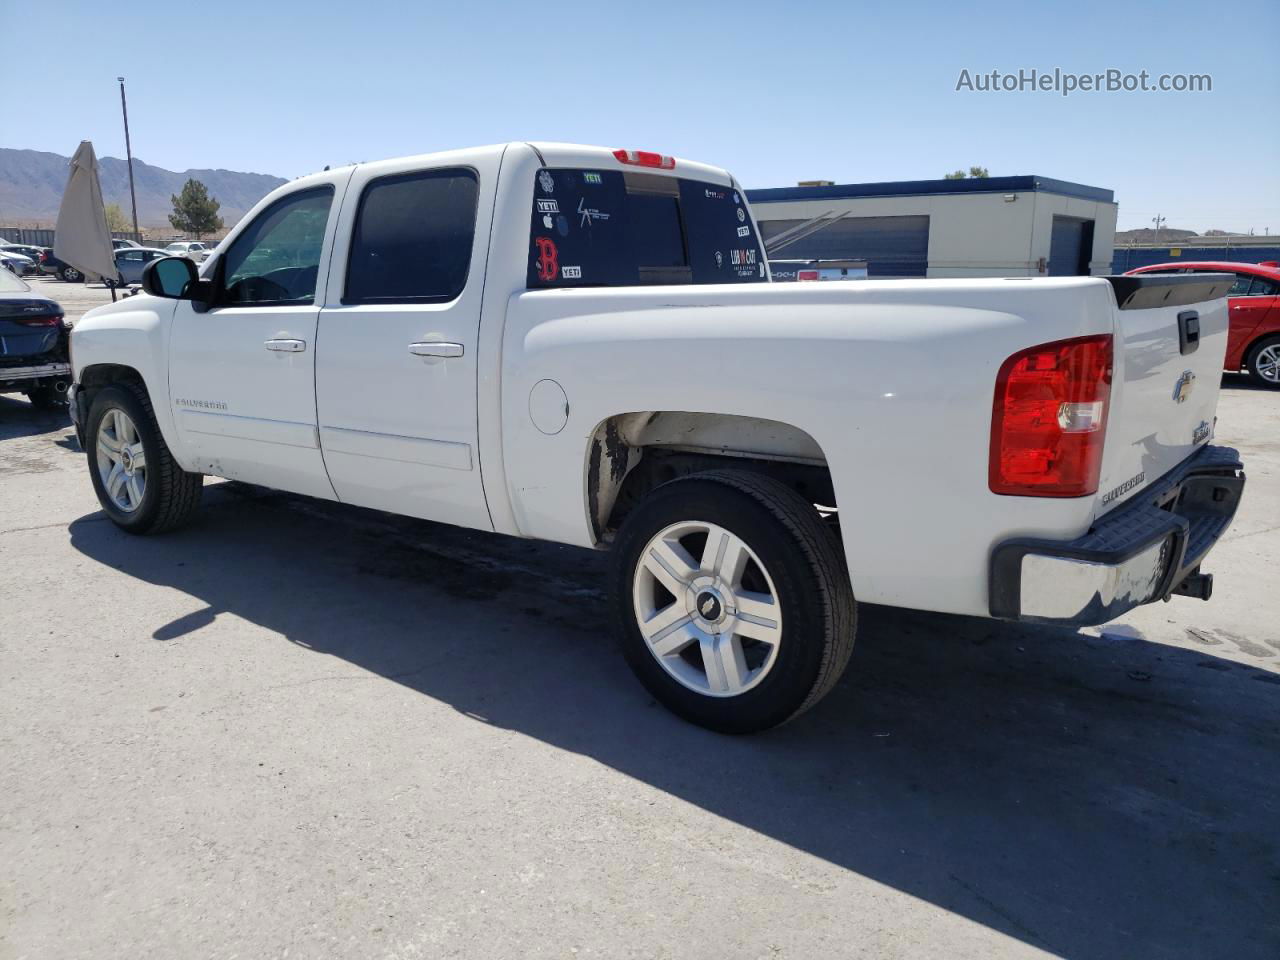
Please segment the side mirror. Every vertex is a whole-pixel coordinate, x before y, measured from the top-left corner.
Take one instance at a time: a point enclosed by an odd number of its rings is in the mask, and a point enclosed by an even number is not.
[[[185,258],[177,257],[164,257],[153,261],[146,265],[142,273],[141,284],[145,292],[154,296],[173,299],[194,299],[193,292],[198,279],[194,264]]]

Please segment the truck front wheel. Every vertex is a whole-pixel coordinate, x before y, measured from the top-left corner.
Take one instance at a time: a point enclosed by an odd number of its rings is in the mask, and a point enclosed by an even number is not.
[[[85,436],[88,441],[87,460],[92,483],[103,510],[114,523],[125,531],[139,534],[161,532],[184,524],[199,505],[204,476],[185,471],[175,462],[157,426],[146,391],[133,384],[118,383],[103,388],[94,396],[86,424]]]
[[[832,688],[849,662],[855,630],[855,603],[837,543],[812,504],[776,480],[743,471],[727,470],[690,475],[659,487],[630,514],[619,533],[613,553],[612,593],[620,616],[623,653],[638,678],[657,700],[686,720],[725,733],[751,733],[782,724],[815,704]]]

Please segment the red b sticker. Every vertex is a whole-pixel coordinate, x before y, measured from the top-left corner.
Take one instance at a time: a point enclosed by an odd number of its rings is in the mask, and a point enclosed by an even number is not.
[[[558,276],[559,269],[557,249],[552,239],[548,237],[536,237],[536,243],[538,250],[538,278],[546,283],[555,280]]]

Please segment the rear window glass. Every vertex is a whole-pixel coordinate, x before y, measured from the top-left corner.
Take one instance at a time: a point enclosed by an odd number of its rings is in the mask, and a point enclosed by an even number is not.
[[[725,186],[644,172],[543,168],[535,176],[527,285],[531,288],[763,282],[767,279],[764,259],[741,193]]]
[[[455,168],[417,172],[378,179],[369,184],[362,196],[353,234],[344,299],[345,304],[392,302],[445,302],[458,296],[465,287],[473,247],[478,193],[478,179],[472,170]]]

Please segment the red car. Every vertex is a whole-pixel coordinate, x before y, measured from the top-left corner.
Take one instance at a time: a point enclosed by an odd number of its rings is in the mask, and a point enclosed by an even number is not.
[[[1228,292],[1230,323],[1224,369],[1231,371],[1246,370],[1257,383],[1280,388],[1280,264],[1269,262],[1258,264],[1234,262],[1183,262],[1158,264],[1134,269],[1129,274],[1154,273],[1233,273],[1237,279]]]

